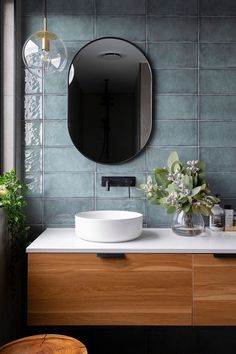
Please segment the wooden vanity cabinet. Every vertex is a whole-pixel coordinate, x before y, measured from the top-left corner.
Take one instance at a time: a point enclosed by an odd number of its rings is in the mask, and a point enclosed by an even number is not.
[[[61,254],[49,254],[29,253],[28,258],[28,325],[210,325],[236,325],[236,258],[217,258],[210,254],[126,254],[124,258],[101,258],[94,254],[65,253]]]
[[[194,281],[193,294],[193,325],[236,325],[236,258],[217,258],[210,254],[203,255],[193,255],[193,277]]]
[[[123,259],[97,257],[96,254],[52,254],[43,254],[29,253],[28,258],[28,325],[192,325],[192,255],[188,254],[126,254]]]

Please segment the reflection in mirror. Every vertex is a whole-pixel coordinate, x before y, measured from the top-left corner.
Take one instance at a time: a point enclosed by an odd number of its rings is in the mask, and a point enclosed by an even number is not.
[[[129,42],[115,38],[101,38],[90,43],[81,49],[74,58],[69,71],[68,84],[68,127],[71,138],[77,149],[88,158],[99,163],[118,163],[126,161],[138,154],[146,144],[150,135],[152,126],[152,76],[150,66],[144,54],[135,46]]]

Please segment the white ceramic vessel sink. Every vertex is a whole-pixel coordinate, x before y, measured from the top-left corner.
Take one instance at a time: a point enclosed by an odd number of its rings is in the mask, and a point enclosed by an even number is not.
[[[75,216],[75,230],[77,235],[81,238],[85,240],[96,242],[122,242],[131,240],[135,239],[141,235],[142,229],[143,215],[140,213],[128,211],[115,211],[111,210],[105,211],[92,211],[77,213]]]

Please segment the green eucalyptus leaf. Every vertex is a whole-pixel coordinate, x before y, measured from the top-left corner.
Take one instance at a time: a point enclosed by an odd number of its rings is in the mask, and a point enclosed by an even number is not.
[[[156,173],[159,174],[167,174],[168,176],[168,170],[165,168],[158,168],[154,169],[154,171],[155,175]]]
[[[167,213],[170,214],[174,213],[176,210],[177,209],[173,206],[169,206],[168,208],[167,206]]]
[[[196,213],[200,213],[200,208],[194,205],[192,205],[191,209],[193,213],[198,214]]]
[[[159,199],[159,203],[162,204],[168,204],[167,199],[167,197],[163,197]]]
[[[192,204],[192,197],[190,196],[187,197],[189,203]]]
[[[210,215],[210,211],[207,207],[202,204],[201,204],[199,208],[200,213],[205,216],[209,216]]]
[[[170,182],[167,177],[168,177],[168,171],[165,169],[157,169],[154,171],[155,175],[155,179],[157,184],[163,187],[166,187]]]
[[[172,166],[174,163],[179,161],[179,157],[176,151],[172,152],[169,156],[167,161],[167,165],[170,170],[172,169]]]
[[[188,213],[191,207],[191,204],[184,204],[182,207],[183,211],[187,213],[187,211]]]
[[[179,161],[175,161],[172,165],[170,169],[172,172],[176,172],[181,170],[181,165]]]
[[[170,183],[167,187],[167,190],[169,194],[170,194],[177,191],[178,189],[178,188],[174,183]]]
[[[192,191],[191,196],[195,196],[196,195],[202,190],[202,186],[199,186],[192,189]]]

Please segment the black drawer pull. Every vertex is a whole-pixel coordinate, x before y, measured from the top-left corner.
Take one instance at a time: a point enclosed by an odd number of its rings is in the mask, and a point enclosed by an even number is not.
[[[127,256],[123,253],[97,253],[97,257],[108,259],[113,259],[111,258],[118,259],[125,259],[126,257]]]
[[[234,253],[215,253],[213,254],[215,258],[223,258],[221,259],[226,258],[236,258],[236,254]]]

